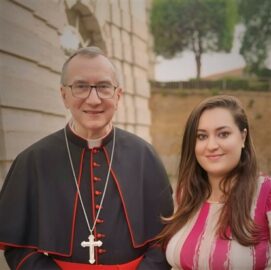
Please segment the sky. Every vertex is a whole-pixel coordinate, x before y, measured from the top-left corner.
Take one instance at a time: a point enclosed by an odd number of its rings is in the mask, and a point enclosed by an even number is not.
[[[245,63],[244,59],[239,53],[241,36],[244,31],[244,26],[238,25],[235,30],[234,40],[232,49],[230,53],[209,53],[203,54],[202,59],[202,64],[201,77],[203,78],[207,76],[235,69],[244,67]],[[173,81],[186,80],[196,77],[196,65],[193,52],[185,51],[180,55],[172,59],[164,59],[159,55],[156,60],[155,71],[155,79],[158,81]]]

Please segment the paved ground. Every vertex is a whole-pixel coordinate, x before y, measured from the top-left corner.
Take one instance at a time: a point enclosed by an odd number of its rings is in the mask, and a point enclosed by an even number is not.
[[[0,269],[3,270],[8,270],[9,269],[4,259],[3,253],[4,252],[0,251]]]

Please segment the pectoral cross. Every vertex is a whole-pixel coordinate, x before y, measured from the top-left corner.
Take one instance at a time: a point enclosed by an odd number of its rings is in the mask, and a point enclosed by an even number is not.
[[[89,263],[92,264],[95,262],[94,248],[96,247],[100,247],[102,245],[102,241],[98,240],[100,241],[95,241],[94,236],[93,234],[90,234],[88,238],[89,239],[88,243],[87,241],[83,241],[81,244],[82,247],[89,247]]]

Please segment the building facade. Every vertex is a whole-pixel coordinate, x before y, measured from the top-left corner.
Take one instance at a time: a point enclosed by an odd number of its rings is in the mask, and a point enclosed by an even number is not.
[[[141,136],[148,141],[152,141],[149,130],[151,118],[148,103],[150,95],[149,79],[152,77],[151,40],[148,28],[148,15],[150,7],[150,0],[1,0],[0,7],[0,136],[0,188],[12,161],[18,153],[34,142],[52,132],[63,127],[67,119],[67,113],[62,103],[60,93],[60,74],[63,63],[68,55],[74,48],[95,45],[101,47],[113,61],[123,76],[124,95],[114,121],[116,125]]]

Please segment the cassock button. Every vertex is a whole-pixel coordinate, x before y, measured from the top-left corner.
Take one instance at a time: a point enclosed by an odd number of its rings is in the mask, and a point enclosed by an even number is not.
[[[97,204],[95,207],[96,209],[97,210],[101,208],[102,210],[103,207]]]
[[[93,153],[96,154],[100,151],[96,148],[93,148]]]
[[[97,223],[99,224],[104,223],[104,220],[102,219],[97,219]]]
[[[98,196],[102,194],[102,192],[97,190],[95,192],[96,197],[97,196]]]
[[[105,234],[99,233],[95,236],[99,239],[106,237],[105,236]]]
[[[99,247],[98,252],[100,254],[102,254],[108,252],[104,249],[100,249]]]
[[[93,167],[100,167],[100,164],[96,163],[98,162],[93,162]]]
[[[101,181],[101,178],[99,177],[94,176],[93,180],[94,178],[94,181]]]

